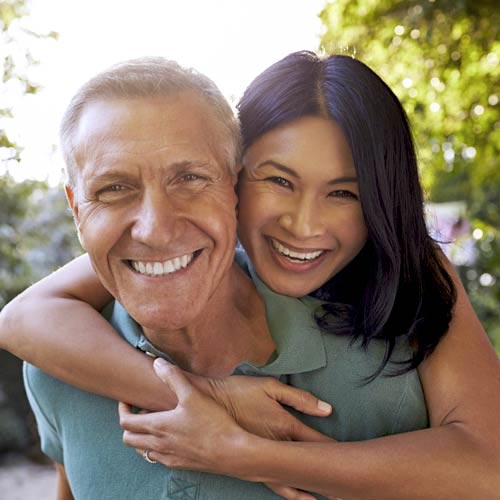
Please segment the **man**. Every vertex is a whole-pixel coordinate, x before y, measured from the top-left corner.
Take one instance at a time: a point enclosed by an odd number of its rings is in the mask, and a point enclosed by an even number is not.
[[[264,365],[276,349],[266,323],[264,305],[248,275],[234,262],[236,223],[236,197],[234,189],[239,159],[239,128],[230,108],[212,82],[198,74],[163,59],[148,59],[126,62],[90,80],[74,97],[63,120],[61,137],[69,179],[66,191],[81,241],[104,287],[120,302],[109,307],[105,315],[130,343],[155,356],[168,354],[169,358],[186,370],[208,376],[223,376],[233,372],[265,374],[267,370],[250,367]],[[276,498],[264,485],[213,475],[171,470],[150,463],[122,444],[122,431],[118,421],[116,401],[74,389],[27,364],[25,375],[29,396],[38,421],[44,451],[56,461],[61,474],[60,499],[165,498],[173,499]]]

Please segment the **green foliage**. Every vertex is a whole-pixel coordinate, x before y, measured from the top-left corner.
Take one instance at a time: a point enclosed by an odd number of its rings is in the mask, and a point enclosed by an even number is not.
[[[6,172],[0,179],[0,309],[10,300],[28,286],[70,259],[80,251],[74,228],[61,187],[52,189],[45,182],[31,181],[17,183]],[[19,18],[27,13],[24,0],[0,0],[0,45],[3,49],[0,58],[0,93],[3,102],[9,103],[11,98],[36,92],[37,87],[26,75],[27,68],[36,63],[25,45],[25,34],[29,39],[56,38],[56,34],[41,35],[20,29]],[[27,424],[29,409],[22,385],[21,361],[8,353],[0,349],[0,452],[24,448],[32,443],[34,437]],[[11,167],[17,165],[21,148],[11,140],[3,128],[5,120],[14,118],[10,107],[0,108],[0,160]],[[7,167],[0,170],[8,172]]]
[[[9,175],[4,175],[0,180],[0,308],[25,288],[69,260],[81,251],[75,234],[75,230],[62,189],[48,187],[46,183],[38,181],[15,182]]]
[[[0,178],[0,309],[9,301],[28,286],[70,259],[80,251],[73,224],[62,189],[48,187],[46,183],[37,181],[16,182],[7,174]],[[21,361],[4,351],[0,351],[0,453],[12,449],[21,449],[31,445],[34,438],[27,423],[29,410],[22,386]]]
[[[0,3],[0,27],[2,31],[6,31],[13,20],[19,18],[27,13],[25,4],[24,0],[3,0]]]
[[[0,309],[8,301],[33,282],[39,279],[74,256],[79,250],[75,232],[61,188],[49,188],[45,182],[27,181],[17,184],[8,173],[0,177]],[[28,14],[24,0],[2,0],[0,4],[0,43],[5,49],[0,57],[0,67],[2,74],[0,85],[1,93],[7,96],[12,88],[20,95],[37,92],[37,85],[30,81],[24,73],[29,65],[36,64],[29,51],[16,37],[20,34],[19,27],[13,29],[21,16]],[[0,129],[0,156],[3,161],[12,164],[12,160],[18,160],[21,147],[10,140],[5,131]],[[44,35],[28,32],[28,38],[55,38],[57,34],[51,33]],[[10,108],[0,108],[0,119],[13,116]]]
[[[429,198],[434,202],[463,201],[477,241],[478,257],[475,263],[462,271],[462,276],[476,310],[492,339],[500,350],[500,316],[497,305],[500,301],[500,169],[499,161],[500,137],[499,99],[500,95],[500,11],[497,0],[421,0],[413,1],[379,0],[334,0],[328,4],[320,15],[327,29],[322,40],[322,48],[327,52],[348,52],[367,63],[378,72],[400,98],[412,122],[419,155],[422,181]]]

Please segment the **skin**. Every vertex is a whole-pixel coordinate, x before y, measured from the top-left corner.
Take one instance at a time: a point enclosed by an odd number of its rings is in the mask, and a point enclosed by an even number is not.
[[[368,236],[362,210],[355,168],[350,149],[340,128],[332,121],[317,116],[308,116],[277,128],[262,136],[247,150],[244,160],[244,169],[239,184],[239,212],[238,235],[258,274],[275,292],[296,297],[304,296],[321,286],[351,261],[363,247]]]
[[[131,446],[151,449],[150,457],[170,466],[218,472],[248,480],[284,484],[317,492],[329,497],[378,499],[382,491],[384,499],[401,499],[494,498],[500,488],[498,475],[500,442],[497,429],[500,406],[500,381],[498,360],[473,312],[455,273],[450,269],[458,288],[459,298],[449,332],[435,351],[419,368],[429,409],[431,425],[430,429],[358,443],[341,443],[279,442],[256,436],[244,430],[224,411],[189,382],[178,369],[166,366],[157,367],[158,374],[176,395],[178,403],[173,411],[148,415],[132,415],[122,406],[121,423],[125,430],[124,441]],[[277,490],[289,498],[312,498],[294,489]],[[268,236],[266,223],[254,238],[259,243]],[[293,179],[299,193],[310,193],[310,184],[302,185]],[[216,449],[210,439],[215,431],[220,438]],[[325,177],[327,184],[339,174]],[[351,241],[344,234],[339,242]],[[278,224],[270,226],[273,231],[282,227]],[[300,166],[293,164],[296,173]]]
[[[77,162],[81,167],[75,192],[69,185],[66,189],[83,247],[88,251],[98,276],[104,286],[143,327],[150,340],[161,348],[165,342],[161,333],[166,330],[174,332],[194,323],[213,296],[224,294],[231,265],[236,232],[234,180],[221,165],[211,141],[205,137],[210,124],[195,118],[203,104],[197,99],[181,95],[177,101],[168,104],[168,114],[159,120],[158,106],[163,104],[160,99],[115,100],[91,103],[81,117],[75,137]],[[139,272],[132,266],[175,265],[175,259],[190,263],[177,271],[156,276],[145,271]],[[164,316],[169,311],[167,323]]]
[[[74,500],[64,468],[62,464],[56,464],[57,476],[57,500]]]

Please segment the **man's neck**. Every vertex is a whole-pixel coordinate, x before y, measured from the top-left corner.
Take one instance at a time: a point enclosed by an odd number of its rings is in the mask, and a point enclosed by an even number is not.
[[[230,374],[237,365],[243,361],[250,361],[258,365],[264,364],[274,352],[274,345],[267,326],[265,314],[265,306],[252,281],[237,264],[233,264],[230,272],[215,294],[211,298],[205,311],[190,325],[180,330],[172,331],[154,331],[145,329],[145,335],[156,347],[167,354],[181,367],[193,373],[208,376],[224,376]]]

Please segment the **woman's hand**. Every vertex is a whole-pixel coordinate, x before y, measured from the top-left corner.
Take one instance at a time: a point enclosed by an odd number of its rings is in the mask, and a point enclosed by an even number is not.
[[[282,405],[286,405],[306,414],[321,417],[328,416],[332,411],[331,405],[318,399],[309,392],[289,386],[272,377],[244,376],[231,376],[223,378],[208,378],[187,374],[191,382],[225,409],[244,430],[264,438],[276,440],[311,441],[324,441],[330,438],[307,426],[286,410]],[[155,370],[158,376],[168,384],[168,374],[163,368],[163,360],[155,362]]]
[[[119,406],[120,424],[124,430],[123,440],[126,445],[140,449],[148,449],[150,458],[172,468],[196,470],[211,472],[219,472],[230,469],[229,456],[240,439],[244,439],[247,433],[235,422],[227,412],[208,396],[204,394],[192,385],[182,371],[173,365],[167,364],[161,371],[162,377],[177,396],[178,402],[176,407],[169,411],[133,414],[129,405],[121,402]]]
[[[253,438],[214,399],[193,386],[186,375],[180,369],[161,360],[156,360],[155,371],[177,396],[178,403],[175,409],[169,411],[137,414],[132,413],[129,406],[123,403],[119,405],[120,423],[124,430],[123,440],[126,445],[139,449],[140,454],[147,448],[149,458],[172,468],[195,470],[229,475],[249,479],[238,474],[238,452]],[[254,414],[263,421],[267,418],[273,418],[273,412],[277,413],[280,426],[267,425],[264,421],[264,429],[274,437],[280,432],[287,439],[291,439],[290,435],[307,435],[313,440],[330,440],[327,437],[305,426],[298,421],[298,425],[286,418],[282,411],[295,420],[276,400],[282,398],[302,408],[318,407],[317,399],[302,392],[297,396],[294,392],[280,391],[281,383],[267,379],[248,377],[230,377],[240,379],[237,383],[227,385],[218,383],[214,386],[216,390],[232,392],[232,397],[236,396],[236,400],[253,400]],[[314,496],[291,487],[275,484],[267,484],[274,492],[289,500],[314,500]],[[245,404],[236,406],[240,414],[244,410]],[[261,407],[260,399],[266,403]],[[267,408],[263,414],[262,407]]]

